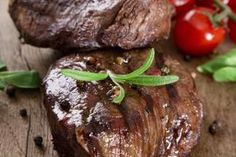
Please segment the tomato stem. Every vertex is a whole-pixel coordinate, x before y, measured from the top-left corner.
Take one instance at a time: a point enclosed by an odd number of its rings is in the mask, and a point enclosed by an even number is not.
[[[225,10],[220,13],[218,14],[215,14],[213,17],[214,22],[218,24],[222,23],[222,20],[229,16],[229,14],[228,10]]]
[[[234,13],[230,7],[222,2],[221,0],[214,0],[214,3],[223,10],[220,14],[216,14],[214,18],[216,21],[217,22],[221,23],[220,22],[226,17],[229,17],[236,22],[236,13]]]

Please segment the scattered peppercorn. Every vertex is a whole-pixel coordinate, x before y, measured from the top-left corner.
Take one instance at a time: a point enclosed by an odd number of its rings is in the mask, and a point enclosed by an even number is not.
[[[13,98],[11,97],[15,97],[15,87],[10,85],[8,85],[5,89],[6,94],[10,97]]]
[[[41,136],[38,136],[34,137],[34,142],[36,146],[41,147],[43,146],[43,138]]]
[[[24,118],[27,117],[27,110],[25,109],[21,109],[20,112],[20,116]]]
[[[213,135],[214,135],[218,132],[220,127],[219,128],[219,124],[217,120],[216,120],[212,122],[212,125],[211,123],[208,129],[209,133]]]

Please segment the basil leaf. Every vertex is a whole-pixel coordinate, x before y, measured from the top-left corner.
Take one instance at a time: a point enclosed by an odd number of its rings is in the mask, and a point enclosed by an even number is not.
[[[11,72],[5,71],[7,72],[0,72],[0,78],[4,84],[8,84],[13,85],[20,88],[38,88],[40,84],[40,79],[38,73],[35,71],[19,71]]]
[[[174,83],[178,81],[179,79],[179,77],[174,75],[160,76],[144,75],[142,75],[131,79],[125,80],[126,83],[138,85],[145,86],[160,86]]]
[[[211,61],[209,61],[209,62],[198,67],[197,68],[198,71],[204,73],[210,74],[213,73],[218,70],[222,68],[227,66],[231,66],[236,67],[236,49],[233,49],[229,51],[229,52],[222,56],[218,57],[215,59]]]
[[[1,62],[1,59],[0,62],[0,70],[6,67],[6,65],[5,64]]]
[[[119,95],[112,100],[113,103],[120,104],[123,100],[125,97],[125,91],[123,87],[114,79],[114,75],[112,73],[108,72],[109,76],[114,83],[119,87],[120,91],[119,90]]]
[[[153,47],[150,51],[148,56],[143,65],[134,71],[128,74],[124,75],[114,75],[114,78],[117,79],[128,79],[136,77],[142,74],[149,69],[153,62],[155,57],[155,51]]]
[[[63,75],[66,75],[64,76],[70,77],[76,80],[85,81],[98,81],[106,79],[108,76],[108,74],[106,73],[98,73],[88,72],[76,70],[66,69],[62,69],[61,71]]]
[[[5,88],[5,84],[4,81],[0,80],[0,90],[3,90]]]
[[[216,71],[213,76],[214,80],[218,82],[236,82],[236,67],[224,67],[226,68],[222,68]]]

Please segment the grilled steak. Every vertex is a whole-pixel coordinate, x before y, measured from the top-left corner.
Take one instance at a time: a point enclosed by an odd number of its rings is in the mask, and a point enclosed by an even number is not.
[[[143,47],[168,35],[170,24],[170,9],[167,0],[88,0],[11,0],[9,11],[12,18],[21,34],[24,38],[26,42],[37,46],[59,48],[73,48],[94,49],[104,47],[120,47],[124,49]]]
[[[109,79],[97,82],[80,82],[64,76],[59,71],[64,68],[70,68],[88,71],[98,72],[102,70],[109,69],[116,73],[121,74],[129,73],[142,65],[147,56],[148,49],[142,50],[135,50],[127,52],[121,52],[120,50],[109,52],[100,51],[88,53],[81,53],[63,58],[58,61],[52,66],[44,80],[45,106],[47,111],[53,137],[55,148],[58,152],[60,157],[145,157],[183,157],[189,154],[192,148],[197,142],[200,130],[200,125],[202,118],[202,107],[200,102],[196,95],[194,83],[192,78],[188,72],[176,61],[160,53],[156,54],[155,61],[152,66],[146,73],[150,75],[164,75],[169,69],[171,73],[180,76],[180,81],[175,84],[161,87],[147,87],[124,85],[126,92],[126,96],[121,105],[112,104],[111,99],[112,90],[115,85]],[[143,52],[137,53],[139,51]]]

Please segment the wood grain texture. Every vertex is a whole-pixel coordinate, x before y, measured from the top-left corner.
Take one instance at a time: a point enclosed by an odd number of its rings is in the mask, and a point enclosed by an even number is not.
[[[204,104],[204,118],[201,137],[199,143],[193,151],[190,157],[235,157],[236,155],[236,103],[236,84],[221,84],[213,82],[211,78],[202,75],[196,72],[195,67],[210,58],[192,60],[191,62],[185,62],[180,55],[179,56],[170,40],[159,44],[157,48],[176,57],[182,64],[188,68],[190,72],[197,74],[195,79],[197,88],[200,96]],[[42,97],[39,90],[31,91],[17,90],[16,98],[12,99],[8,98],[5,93],[0,92],[0,157],[57,157],[56,153],[53,149],[50,132],[45,111],[42,105]],[[42,77],[44,76],[48,68],[61,54],[49,49],[42,49],[23,44],[18,40],[19,35],[12,22],[7,11],[8,0],[0,0],[0,57],[7,65],[9,70],[20,70],[35,69],[39,71]],[[214,120],[218,120],[221,126],[220,130],[214,137],[208,133],[208,127]],[[43,136],[45,146],[43,150],[36,148],[32,139],[38,135]],[[19,109],[26,108],[29,115],[27,119],[22,119],[19,115]],[[223,52],[230,48],[235,46],[228,42],[226,42],[221,48]]]

